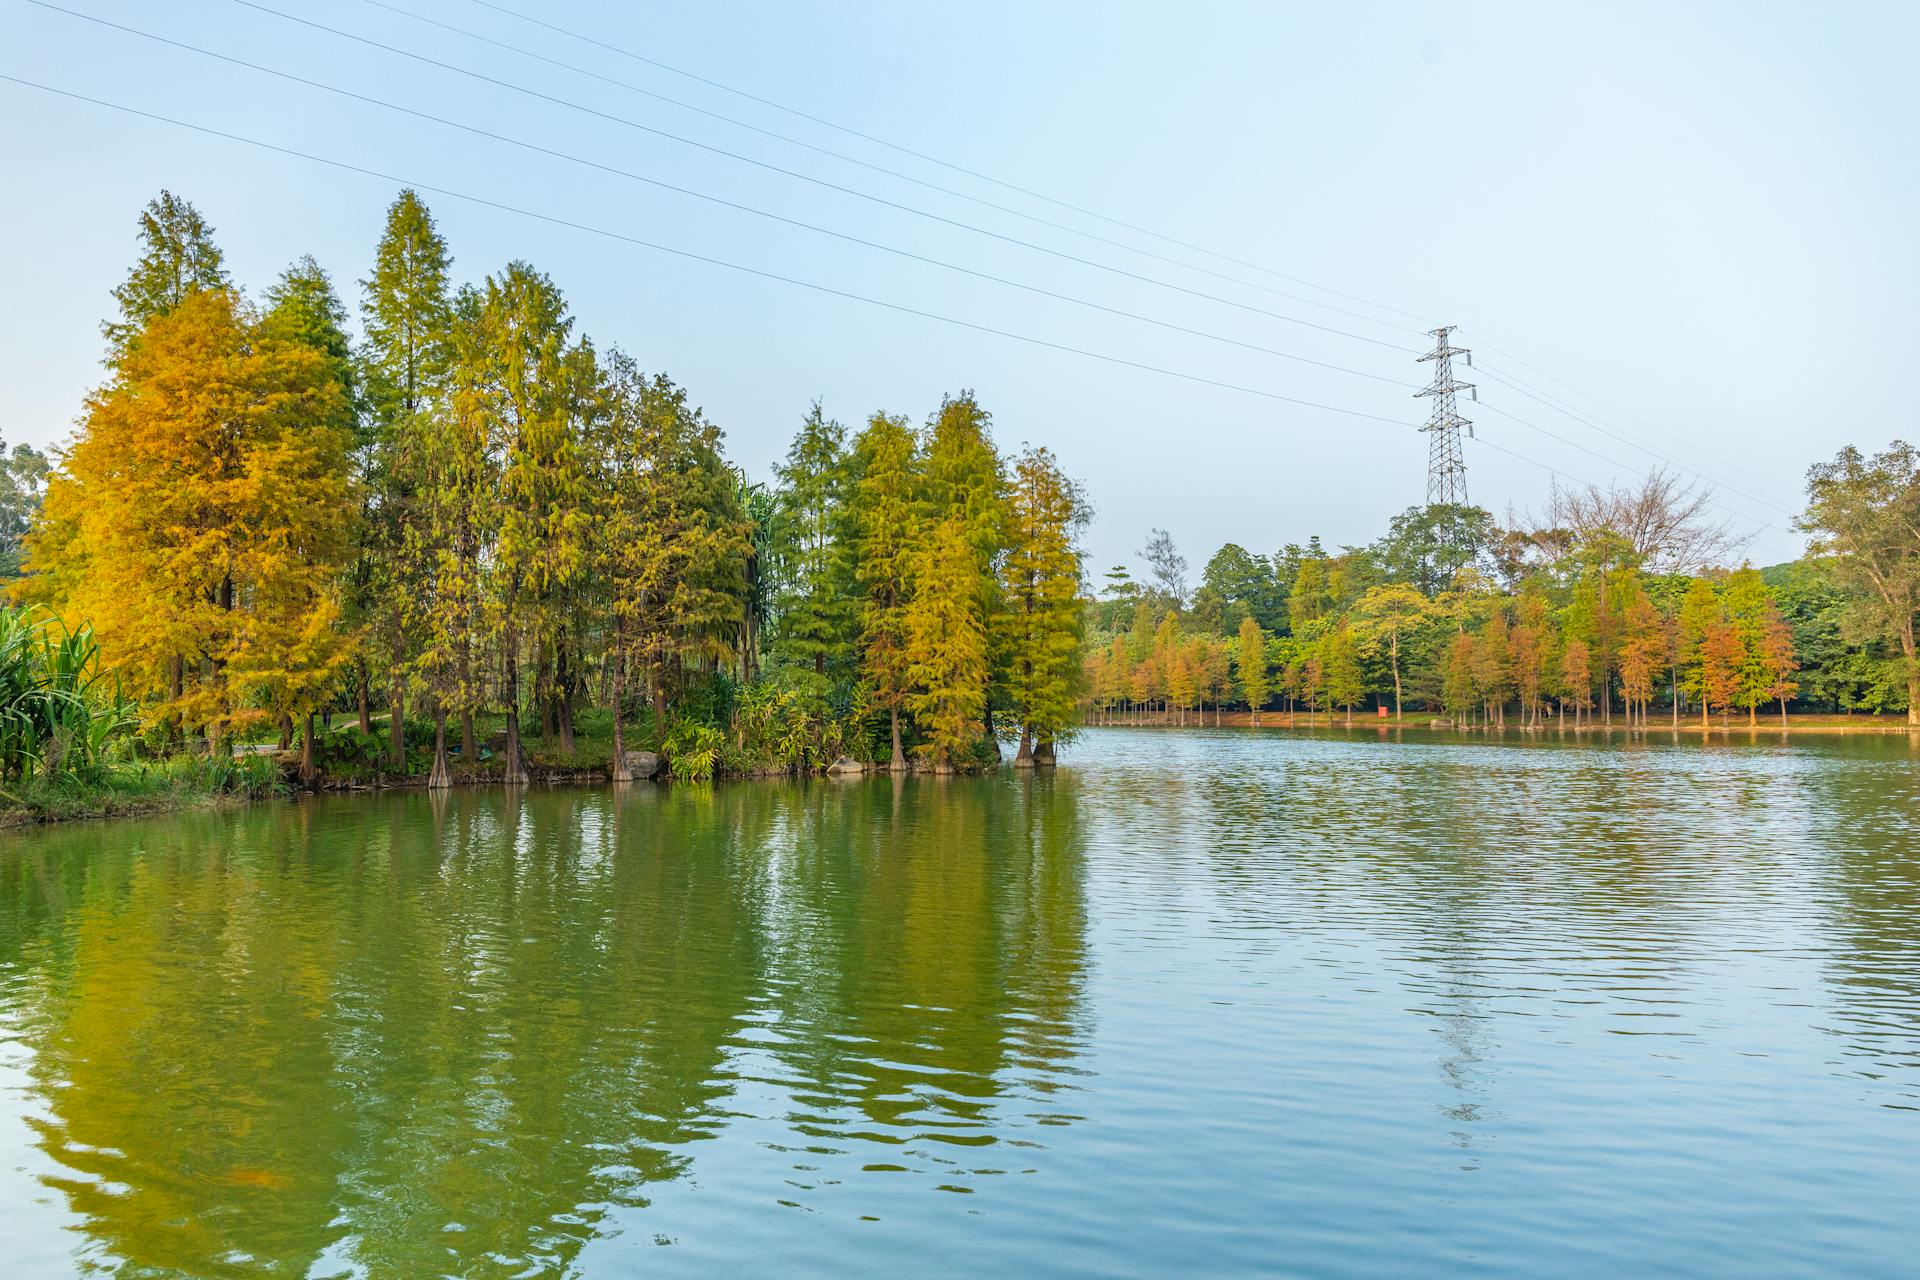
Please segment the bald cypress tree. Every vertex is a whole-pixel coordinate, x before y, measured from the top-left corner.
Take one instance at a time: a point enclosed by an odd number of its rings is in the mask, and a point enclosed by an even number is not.
[[[141,214],[139,235],[141,254],[125,281],[113,291],[121,316],[102,325],[109,344],[108,363],[117,363],[132,340],[151,320],[167,314],[193,292],[227,288],[230,284],[222,252],[213,241],[213,228],[190,203],[163,189],[158,198],[150,201]]]
[[[436,425],[450,426],[443,402],[453,354],[453,319],[448,281],[450,257],[426,207],[412,190],[405,190],[391,204],[371,275],[362,281],[363,379],[366,425],[357,454],[365,505],[362,535],[350,573],[349,598],[359,620],[368,627],[389,688],[389,763],[397,771],[405,766],[404,713],[409,674],[420,652],[413,631],[423,622],[413,607],[425,598],[423,585],[431,571],[422,535],[428,521],[419,508],[420,494],[443,483],[429,459],[447,455],[430,441]],[[369,673],[364,660],[359,669],[360,715],[365,728]]]
[[[978,671],[970,662],[947,665],[950,676],[964,670],[979,686],[964,696],[969,706],[977,702],[980,725],[995,753],[992,694],[995,674],[1005,672],[1009,656],[1004,629],[991,624],[1001,605],[997,563],[1005,545],[1005,473],[990,433],[991,418],[968,390],[944,400],[925,430],[923,508],[928,527],[962,558],[962,565],[940,565],[930,578],[945,591],[955,592],[963,578],[970,580],[968,626],[979,630],[986,646]],[[959,607],[959,595],[941,608]]]
[[[779,544],[774,557],[781,573],[774,600],[774,655],[791,669],[808,672],[823,692],[831,667],[851,657],[858,618],[850,550],[844,529],[848,468],[844,427],[826,417],[818,400],[811,407],[776,474],[778,483],[775,528]]]
[[[1072,723],[1076,704],[1081,642],[1081,557],[1075,539],[1088,514],[1074,484],[1064,475],[1050,450],[1029,448],[1015,463],[1005,502],[1006,548],[1000,562],[1000,610],[997,615],[1005,653],[1005,677],[1009,702],[1021,728],[1015,764],[1051,761],[1054,744]]]
[[[493,450],[500,458],[498,499],[500,520],[494,563],[493,615],[501,649],[508,728],[502,769],[509,783],[528,780],[519,725],[522,645],[527,644],[538,663],[552,659],[562,594],[585,571],[591,502],[589,454],[575,427],[569,380],[583,375],[568,347],[572,323],[560,294],[549,278],[518,260],[485,283],[475,325],[473,377]]]
[[[900,720],[911,688],[907,619],[914,586],[914,556],[922,541],[922,514],[916,501],[920,482],[917,440],[905,419],[876,412],[853,443],[854,469],[858,477],[848,498],[856,577],[861,595],[858,628],[861,672],[888,715],[891,749],[890,768],[897,772],[906,768]]]

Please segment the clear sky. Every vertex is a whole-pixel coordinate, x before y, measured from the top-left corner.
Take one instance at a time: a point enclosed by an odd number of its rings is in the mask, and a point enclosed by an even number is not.
[[[288,21],[235,0],[56,0],[65,7],[720,198],[1240,344],[1193,336],[875,250],[111,30],[19,0],[0,0],[0,72],[523,209],[995,329],[1383,419],[1371,420],[1078,356],[709,265],[444,195],[426,194],[466,280],[525,257],[561,284],[584,331],[675,377],[728,433],[732,455],[763,477],[815,396],[849,425],[882,408],[923,419],[946,391],[974,388],[1004,446],[1051,445],[1098,510],[1088,541],[1097,567],[1131,556],[1153,525],[1168,527],[1197,569],[1223,540],[1265,553],[1317,533],[1330,545],[1367,542],[1424,493],[1424,328],[1462,325],[1483,394],[1467,456],[1471,497],[1499,514],[1538,502],[1552,470],[1578,481],[1634,476],[1666,456],[1714,479],[1724,506],[1757,529],[1756,562],[1788,558],[1804,468],[1851,441],[1873,449],[1913,431],[1908,380],[1916,323],[1920,4],[1216,4],[621,4],[606,0],[500,0],[503,5],[976,172],[1280,273],[1241,266],[1070,211],[527,23],[477,0],[263,0],[259,3],[604,113],[599,117]],[[100,323],[132,258],[137,210],[164,186],[193,201],[215,226],[236,280],[257,297],[294,256],[314,253],[352,305],[396,185],[1,82],[0,436],[45,446],[66,438],[85,390],[99,379]],[[1006,207],[999,211],[635,92],[637,88]],[[950,219],[942,222],[687,146],[636,123]],[[952,226],[964,223],[1239,304],[1237,308]],[[1503,377],[1578,409],[1577,418],[1498,382]],[[1373,376],[1334,371],[1250,348],[1270,348]],[[514,47],[502,48],[417,20],[423,16]],[[1025,212],[1120,243],[1104,243],[1021,216]]]

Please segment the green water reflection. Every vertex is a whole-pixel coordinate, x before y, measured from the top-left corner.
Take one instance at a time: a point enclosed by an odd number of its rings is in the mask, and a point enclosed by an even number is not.
[[[1920,765],[1910,739],[1450,738],[1369,728],[1348,734],[1093,732],[1058,775],[360,796],[0,835],[0,1275],[28,1276],[1191,1275],[1908,1274],[1920,1243]]]
[[[82,1258],[105,1270],[414,1275],[560,1271],[617,1215],[697,1168],[702,1145],[756,1105],[738,1096],[779,1093],[797,1193],[820,1155],[864,1147],[869,1165],[920,1173],[956,1190],[1019,1160],[979,1153],[1072,1111],[1050,1100],[1071,1081],[1087,942],[1072,786],[1004,788],[876,783],[465,794],[297,804],[144,823],[51,833],[12,853],[0,942],[13,1035],[28,1051],[39,1142],[85,1237]]]

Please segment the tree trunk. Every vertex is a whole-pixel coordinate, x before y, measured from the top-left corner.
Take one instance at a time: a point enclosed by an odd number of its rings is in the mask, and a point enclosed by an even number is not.
[[[184,693],[184,659],[177,655],[171,659],[169,677],[169,698],[176,707]],[[184,743],[184,727],[177,711],[169,714],[167,721],[167,735],[169,744],[177,748]]]
[[[1907,680],[1908,700],[1907,719],[1910,726],[1920,727],[1920,653],[1916,652],[1916,639],[1913,621],[1909,617],[1901,634],[1901,645],[1907,664]]]
[[[532,703],[537,712],[536,719],[536,732],[543,742],[551,744],[557,733],[557,727],[554,721],[554,701],[552,691],[552,666],[544,645],[536,638],[534,645],[537,652],[534,684],[532,694]]]
[[[461,711],[461,748],[463,763],[471,766],[478,758],[478,752],[473,714],[470,708]]]
[[[611,781],[626,782],[633,780],[626,756],[621,712],[624,690],[624,663],[616,654],[612,674],[612,688],[610,700],[612,709],[612,761],[610,773]],[[616,634],[616,644],[620,643]]]
[[[1787,705],[1784,696],[1779,701],[1781,724],[1783,730],[1787,729],[1788,725],[1787,716]]]
[[[520,739],[519,678],[517,647],[517,629],[510,621],[506,629],[504,649],[504,698],[506,706],[506,725],[503,766],[503,782],[510,785],[522,785],[529,781]]]
[[[1043,736],[1035,742],[1033,763],[1037,767],[1052,767],[1057,764],[1056,743],[1051,736]]]
[[[1402,679],[1398,661],[1398,638],[1396,634],[1392,648],[1392,669],[1394,682],[1395,702],[1395,718],[1397,723],[1402,720]]]
[[[315,721],[314,713],[310,711],[306,715],[299,768],[301,780],[304,785],[313,786],[317,779],[317,772],[314,755]]]
[[[357,676],[356,687],[356,698],[359,729],[362,734],[372,736],[372,725],[370,711],[369,676],[364,658],[356,661]]]
[[[890,708],[891,754],[889,768],[892,773],[904,773],[907,768],[907,763],[903,753],[899,709],[897,705]]]
[[[1030,767],[1033,763],[1033,737],[1030,725],[1022,724],[1017,752],[1013,762],[1015,768],[1023,768]]]
[[[404,716],[405,709],[404,688],[400,678],[396,675],[390,688],[389,763],[391,770],[396,773],[404,773],[406,761],[405,755]]]
[[[572,709],[574,675],[569,659],[569,648],[563,637],[558,654],[558,667],[555,684],[555,718],[561,750],[572,756],[576,748]]]
[[[282,753],[288,751],[291,747],[294,728],[293,720],[289,714],[284,713],[279,717],[277,750]]]
[[[433,761],[427,784],[429,789],[448,789],[452,784],[447,748],[446,719],[445,707],[436,700],[433,712],[435,725],[435,737]]]

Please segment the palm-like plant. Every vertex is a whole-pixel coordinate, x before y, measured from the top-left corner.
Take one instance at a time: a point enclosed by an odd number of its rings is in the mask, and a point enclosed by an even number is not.
[[[37,771],[48,777],[72,776],[91,779],[103,768],[115,743],[138,725],[137,707],[114,687],[107,687],[98,659],[98,646],[88,625],[69,630],[56,619],[33,610],[0,608],[0,778],[19,781]]]

